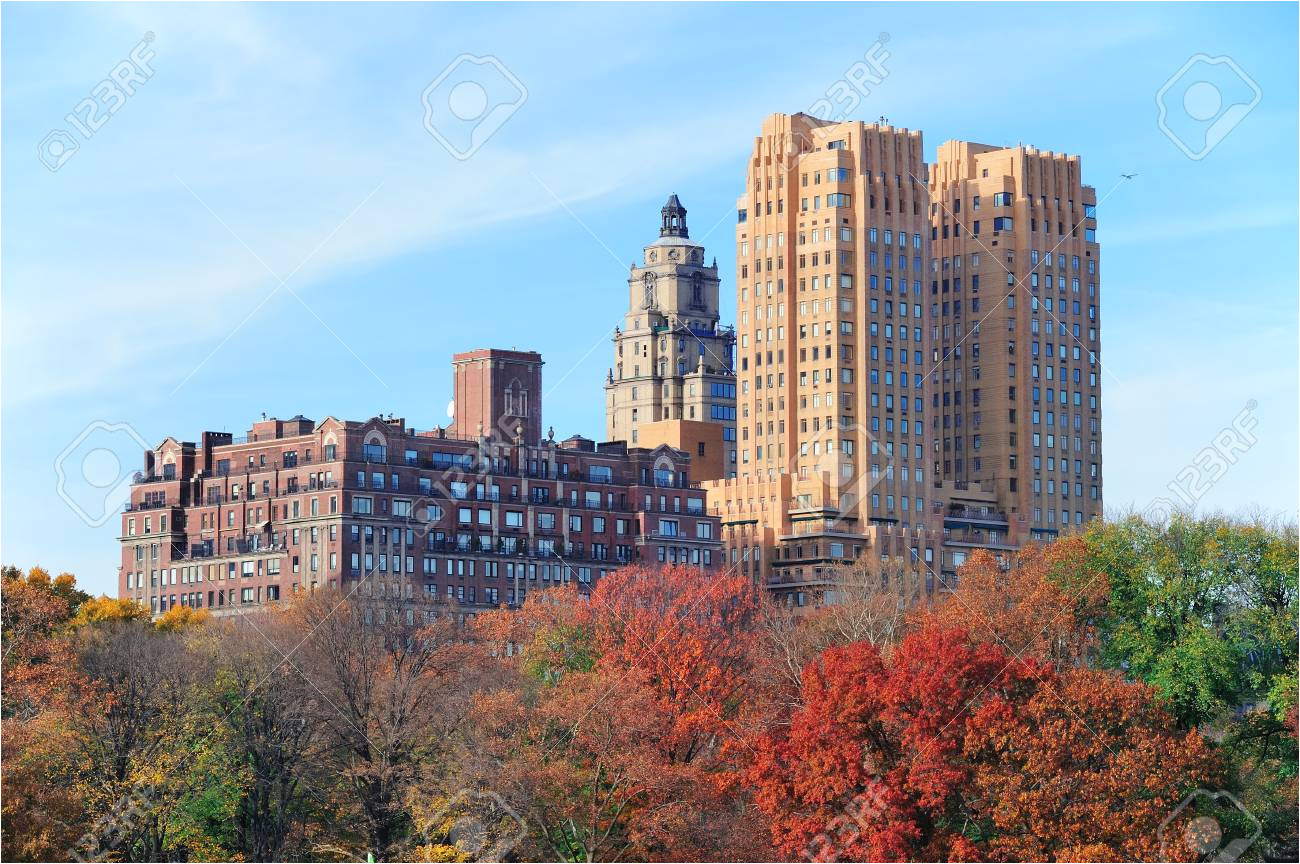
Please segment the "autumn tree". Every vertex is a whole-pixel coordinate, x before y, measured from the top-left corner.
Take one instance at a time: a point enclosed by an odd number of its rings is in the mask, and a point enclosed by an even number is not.
[[[90,624],[119,621],[148,621],[151,617],[149,610],[135,600],[128,598],[112,598],[102,595],[96,598],[90,598],[81,605],[71,623],[74,629]]]
[[[658,850],[682,849],[681,834],[692,829],[700,777],[691,767],[665,759],[660,746],[669,730],[651,689],[636,672],[615,674],[604,670],[576,673],[541,688],[534,702],[526,702],[507,690],[482,700],[475,715],[488,731],[487,751],[499,761],[485,777],[493,790],[503,790],[537,834],[535,848],[525,851],[526,857],[574,861],[634,860],[654,856]]]
[[[68,588],[75,590],[75,582],[68,573],[51,582],[47,571],[33,567],[26,576],[18,568],[6,567],[3,573],[2,589],[3,675],[4,700],[2,711],[5,718],[31,719],[53,700],[63,697],[75,677],[75,665],[69,645],[60,638],[61,631],[82,601],[75,598]]]
[[[250,861],[282,860],[297,850],[292,846],[311,810],[304,788],[308,761],[317,753],[311,687],[293,670],[287,658],[302,637],[285,612],[274,610],[262,615],[240,617],[213,625],[216,632],[194,655],[214,668],[213,687],[205,694],[210,711],[234,769],[234,800],[230,803],[231,817],[225,833],[231,851]]]
[[[74,653],[61,631],[87,595],[75,589],[75,579],[66,573],[53,580],[40,568],[33,568],[26,574],[14,567],[5,567],[0,578],[0,612],[3,624],[2,702],[0,706],[0,739],[3,743],[3,811],[2,850],[5,860],[50,860],[64,857],[80,834],[84,803],[76,789],[55,779],[70,770],[74,743],[69,721],[77,690],[83,689]]]
[[[587,601],[565,588],[530,595],[523,608],[482,617],[479,630],[494,645],[508,634],[511,652],[498,651],[504,686],[479,700],[476,711],[490,758],[480,782],[504,793],[530,826],[526,856],[588,861],[763,857],[764,844],[735,780],[761,687],[754,679],[758,598],[749,580],[682,567],[650,568],[630,567],[602,579]]]
[[[310,688],[311,724],[324,735],[320,761],[340,778],[358,807],[366,845],[376,858],[403,854],[415,841],[407,799],[422,777],[446,762],[468,704],[468,695],[459,691],[458,679],[471,653],[458,636],[448,607],[429,601],[391,596],[345,596],[331,590],[304,595],[290,612],[304,644],[288,654],[285,669],[296,672]]]
[[[818,598],[818,604],[811,609],[792,606],[771,595],[763,596],[760,611],[761,652],[765,673],[786,700],[797,700],[804,667],[828,648],[863,641],[882,647],[894,644],[901,639],[907,625],[908,611],[918,599],[901,569],[896,567],[878,568],[864,558],[833,570],[830,587]]]
[[[748,578],[733,573],[713,574],[684,566],[653,567],[627,567],[598,582],[589,603],[593,647],[602,668],[618,671],[640,669],[672,726],[670,738],[660,744],[671,759],[682,762],[722,755],[723,743],[740,735],[748,704],[743,697],[751,688],[757,645],[758,590]]]
[[[1124,857],[1141,845],[1147,857],[1158,853],[1156,829],[1185,792],[1210,775],[1211,764],[1203,743],[1194,734],[1185,738],[1166,732],[1167,722],[1143,688],[1111,679],[1059,678],[1051,665],[1032,658],[1015,659],[996,645],[972,642],[964,631],[930,626],[908,635],[887,658],[866,641],[830,650],[805,670],[803,703],[786,727],[776,726],[758,741],[758,754],[748,774],[759,806],[769,820],[773,841],[782,854],[822,860],[938,860],[1015,857],[1029,848],[1023,833],[1041,833],[1031,857],[1058,858],[1078,854]],[[1091,795],[1067,795],[1080,809],[1058,799],[1072,786],[1089,788]],[[1099,741],[1078,741],[1088,725],[1101,729]],[[1093,818],[1105,811],[1110,822],[1089,825],[1085,801]],[[1083,758],[1071,759],[1072,746]]]
[[[960,568],[957,587],[933,609],[917,610],[916,616],[944,627],[965,629],[976,639],[996,643],[1013,656],[1025,655],[1065,663],[1082,662],[1095,647],[1092,624],[1102,612],[1110,587],[1104,573],[1090,569],[1086,546],[1080,537],[1062,539],[1048,545],[1030,544],[1006,561],[985,550],[976,550]]]
[[[649,857],[761,857],[770,854],[757,828],[740,776],[750,756],[748,740],[766,719],[771,692],[758,674],[760,649],[758,630],[761,589],[745,576],[731,572],[713,573],[685,566],[633,567],[618,571],[597,584],[590,602],[598,670],[638,678],[651,690],[663,731],[655,740],[666,770],[685,770],[695,774],[689,799],[692,815],[670,845],[648,852]]]
[[[1190,790],[1219,779],[1218,763],[1199,732],[1180,732],[1154,692],[1147,685],[1126,683],[1114,672],[1070,667],[1059,674],[1051,668],[1037,671],[1032,693],[1018,704],[990,703],[970,715],[962,757],[970,766],[970,781],[963,793],[969,802],[970,826],[966,832],[988,860],[1153,860],[1165,854],[1183,858],[1196,851],[1182,847],[1184,829],[1192,813],[1167,828],[1167,847],[1162,853],[1159,827]]]
[[[78,627],[72,638],[80,670],[90,688],[73,716],[79,767],[74,781],[85,790],[89,809],[102,817],[88,827],[81,854],[113,854],[140,860],[157,860],[175,856],[172,817],[176,814],[186,791],[187,765],[198,755],[189,745],[202,724],[191,709],[196,670],[186,662],[184,631],[158,632],[145,616],[93,618]]]

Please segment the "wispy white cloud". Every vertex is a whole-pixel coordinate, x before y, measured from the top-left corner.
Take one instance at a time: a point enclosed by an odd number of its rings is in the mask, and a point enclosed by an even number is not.
[[[1267,229],[1295,227],[1300,220],[1300,213],[1294,205],[1271,204],[1255,201],[1227,208],[1208,208],[1180,216],[1170,213],[1163,208],[1160,215],[1143,221],[1129,222],[1120,221],[1108,224],[1105,241],[1111,247],[1157,244],[1172,241],[1209,236],[1227,237],[1231,235]]]

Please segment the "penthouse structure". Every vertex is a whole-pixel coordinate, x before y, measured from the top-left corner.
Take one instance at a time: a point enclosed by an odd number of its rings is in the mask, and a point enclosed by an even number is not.
[[[262,419],[243,437],[206,431],[197,443],[169,437],[147,453],[122,519],[119,593],[159,613],[179,604],[225,614],[286,600],[294,592],[326,587],[348,591],[365,581],[365,592],[451,599],[465,612],[522,602],[528,591],[574,582],[584,593],[601,577],[627,563],[681,563],[712,569],[720,560],[718,519],[706,512],[704,493],[691,477],[691,454],[664,445],[644,447],[541,435],[541,355],[492,349],[455,355],[455,419],[449,427],[417,431],[393,416],[361,420]]]

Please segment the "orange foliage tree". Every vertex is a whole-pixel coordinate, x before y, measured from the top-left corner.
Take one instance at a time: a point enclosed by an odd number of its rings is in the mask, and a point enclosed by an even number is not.
[[[1025,655],[1072,664],[1084,658],[1092,646],[1092,623],[1103,610],[1110,589],[1104,574],[1088,570],[1085,540],[1072,536],[1047,545],[1027,545],[1006,567],[988,551],[978,550],[961,566],[957,588],[937,607],[919,612],[917,618],[943,626],[965,629],[977,640],[997,643],[1014,656]]]
[[[7,860],[56,860],[64,857],[82,831],[84,803],[76,791],[56,778],[71,769],[73,742],[68,720],[81,679],[74,652],[59,633],[86,596],[75,588],[75,579],[65,572],[52,581],[46,571],[37,567],[24,574],[16,568],[5,567],[2,576],[3,656],[3,719],[0,723],[0,738],[3,742],[3,857]]]
[[[1020,705],[991,704],[970,717],[962,756],[972,765],[968,797],[985,803],[979,808],[982,855],[991,860],[1154,860],[1165,856],[1189,858],[1193,850],[1182,847],[1187,819],[1165,829],[1169,847],[1162,851],[1160,826],[1199,780],[1207,782],[1219,769],[1204,740],[1196,731],[1181,733],[1151,687],[1124,682],[1116,672],[1072,668],[1060,674],[1044,673],[1034,694]]]

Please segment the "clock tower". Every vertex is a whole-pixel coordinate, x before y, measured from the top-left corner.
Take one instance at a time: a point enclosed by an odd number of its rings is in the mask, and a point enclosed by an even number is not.
[[[622,440],[632,447],[650,447],[665,444],[690,452],[695,479],[719,479],[735,475],[736,382],[733,364],[734,328],[719,326],[719,281],[716,260],[706,265],[704,248],[690,240],[685,208],[674,193],[661,210],[659,237],[644,248],[642,262],[632,264],[628,282],[628,306],[623,325],[614,332],[614,364],[608,371],[606,383],[606,435],[609,440]]]

